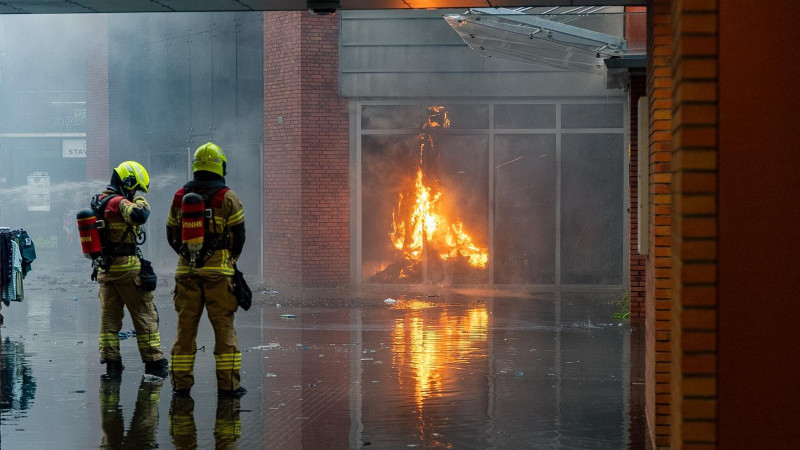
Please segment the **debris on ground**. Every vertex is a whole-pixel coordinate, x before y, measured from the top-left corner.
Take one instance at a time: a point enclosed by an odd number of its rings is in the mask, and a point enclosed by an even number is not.
[[[159,385],[163,384],[164,380],[164,379],[158,376],[150,374],[143,374],[142,378],[142,382],[152,384]]]
[[[131,330],[129,331],[120,331],[118,334],[119,339],[122,340],[126,339],[130,337],[134,337],[136,336],[136,332],[135,330]]]
[[[386,304],[393,304],[397,302],[398,301],[392,298],[388,298],[384,300],[385,305]]]

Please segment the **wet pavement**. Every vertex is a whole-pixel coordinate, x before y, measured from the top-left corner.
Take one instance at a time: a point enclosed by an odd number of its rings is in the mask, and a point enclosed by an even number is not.
[[[217,398],[214,374],[213,333],[206,318],[201,321],[195,370],[196,384],[189,398],[173,398],[169,382],[144,378],[134,336],[120,341],[125,368],[121,381],[102,380],[98,352],[99,304],[96,285],[83,273],[34,269],[25,280],[25,301],[2,309],[6,324],[0,330],[2,345],[2,403],[0,431],[2,448],[281,448],[603,448],[638,447],[642,414],[640,400],[631,400],[631,386],[636,394],[638,376],[631,376],[631,325],[611,317],[619,310],[619,292],[530,293],[468,290],[385,288],[355,293],[313,290],[278,292],[256,286],[253,308],[236,314],[236,325],[242,354],[242,383],[249,391],[241,400]],[[164,352],[168,352],[175,333],[176,315],[171,302],[172,283],[164,273],[156,293]],[[123,331],[134,329],[126,314]]]

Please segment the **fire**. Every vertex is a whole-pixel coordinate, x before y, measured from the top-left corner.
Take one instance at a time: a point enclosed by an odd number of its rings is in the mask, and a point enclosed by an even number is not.
[[[399,194],[397,203],[392,214],[392,228],[389,234],[392,245],[410,261],[421,262],[426,250],[431,250],[430,254],[437,255],[443,260],[459,257],[466,259],[469,265],[476,268],[485,269],[488,261],[488,252],[486,248],[479,247],[465,231],[462,221],[457,218],[448,218],[443,212],[442,200],[444,195],[434,174],[427,174],[425,169],[435,173],[435,156],[428,156],[434,153],[434,140],[428,130],[434,128],[447,129],[450,124],[446,109],[440,106],[430,107],[428,118],[419,137],[420,143],[419,162],[414,183],[413,198]]]

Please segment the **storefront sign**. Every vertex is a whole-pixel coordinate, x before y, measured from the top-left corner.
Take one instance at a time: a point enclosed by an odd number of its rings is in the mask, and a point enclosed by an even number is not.
[[[67,158],[76,158],[74,157],[82,158],[86,158],[86,139],[64,139],[62,142],[62,157]]]
[[[55,128],[86,128],[86,108],[81,109],[73,109],[72,114],[68,116],[62,116],[54,118],[54,123]]]
[[[27,177],[28,201],[28,211],[41,211],[50,212],[50,177],[47,172],[34,172]]]

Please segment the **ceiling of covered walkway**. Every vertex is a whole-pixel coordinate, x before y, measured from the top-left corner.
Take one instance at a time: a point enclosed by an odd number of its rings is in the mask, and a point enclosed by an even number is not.
[[[615,6],[626,5],[639,6],[644,5],[645,0],[350,0],[330,1],[286,0],[9,0],[0,2],[0,14],[40,14],[162,12],[273,10],[301,10],[308,9],[310,3],[313,8],[330,8],[332,4],[348,10],[383,9],[404,9],[488,7],[553,6],[583,6],[602,5]]]

